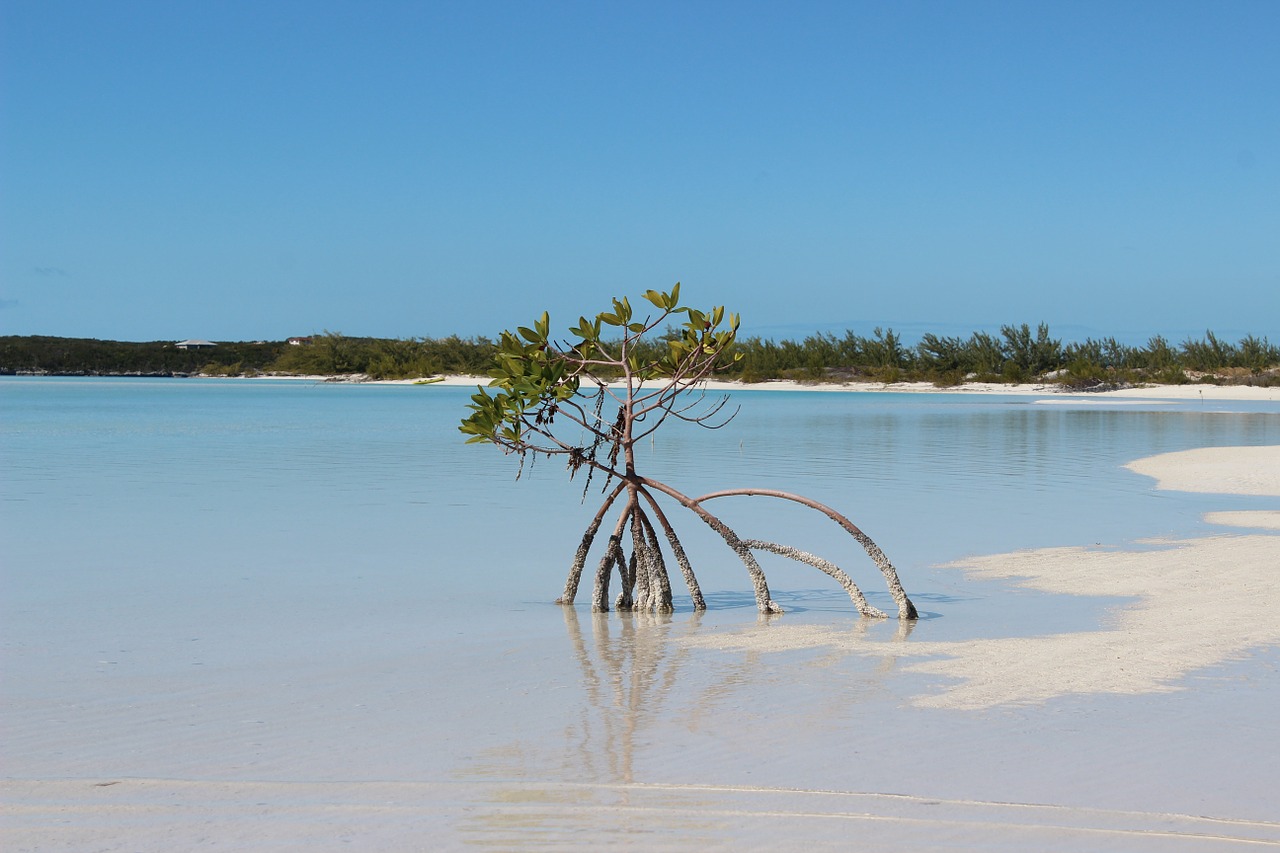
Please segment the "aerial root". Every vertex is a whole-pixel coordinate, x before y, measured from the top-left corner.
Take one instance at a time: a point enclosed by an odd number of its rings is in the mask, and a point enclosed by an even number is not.
[[[880,570],[897,605],[900,619],[917,619],[919,614],[902,587],[894,567],[878,546],[862,531],[846,517],[830,507],[803,496],[771,489],[734,489],[712,493],[692,500],[688,499],[680,501],[687,506],[700,506],[703,502],[716,498],[732,496],[758,496],[771,497],[795,502],[825,514],[849,533],[862,547]]]
[[[561,598],[557,599],[556,603],[570,605],[574,603],[581,576],[589,551],[603,519],[608,510],[623,490],[625,484],[620,483],[606,498],[598,510],[583,536],[574,558]]]
[[[706,609],[705,601],[679,538],[649,489],[663,492],[700,517],[742,561],[752,581],[758,609],[763,615],[785,612],[770,596],[767,580],[752,551],[766,551],[813,566],[838,581],[862,616],[885,619],[887,614],[869,604],[858,586],[838,565],[818,556],[790,546],[762,540],[742,539],[718,517],[703,508],[702,501],[733,495],[762,495],[795,501],[828,515],[853,536],[880,569],[897,604],[900,620],[918,619],[916,608],[902,589],[894,568],[877,545],[849,520],[827,506],[807,498],[771,490],[731,490],[692,499],[659,482],[643,478],[618,484],[606,499],[583,536],[566,584],[562,603],[572,603],[584,562],[605,513],[626,488],[630,493],[597,568],[592,604],[594,611],[607,612],[610,577],[616,566],[622,587],[614,603],[617,609],[659,613],[673,611],[671,584],[656,527],[640,500],[640,495],[660,525],[687,583],[695,610]],[[622,548],[621,541],[630,526],[631,550],[629,556]]]
[[[727,546],[740,558],[747,570],[752,582],[758,609],[763,614],[778,614],[785,611],[771,599],[766,578],[750,549],[745,546],[735,532],[720,519],[708,511],[696,501],[661,482],[647,478],[639,478],[644,487],[658,490],[669,496],[694,513],[723,538]]]
[[[846,591],[860,614],[864,616],[878,618],[887,618],[887,614],[869,604],[854,581],[838,566],[820,557],[790,546],[759,540],[744,540],[743,544],[750,549],[768,551],[815,567],[837,580]]]
[[[668,573],[654,529],[646,514],[637,507],[633,523],[633,531],[638,527],[640,532],[638,536],[633,533],[641,557],[640,562],[648,568],[650,598],[646,609],[655,612],[664,612],[668,613],[673,611],[673,596]]]
[[[646,489],[639,489],[639,493],[646,499],[657,522],[662,527],[672,552],[679,566],[692,600],[694,611],[706,610],[706,603],[690,563],[677,534],[653,496]],[[655,537],[653,547],[658,550]]]
[[[592,610],[598,612],[607,612],[609,608],[608,599],[610,578],[615,562],[620,564],[619,573],[626,571],[621,568],[621,563],[626,563],[622,558],[620,544],[621,534],[619,530],[610,536],[605,552],[602,556],[596,574],[592,602]],[[629,594],[629,590],[623,590]]]

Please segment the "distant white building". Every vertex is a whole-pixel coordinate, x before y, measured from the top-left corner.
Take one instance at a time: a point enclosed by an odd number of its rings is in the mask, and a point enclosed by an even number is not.
[[[182,350],[203,349],[211,349],[216,347],[215,343],[205,340],[190,339],[175,343],[175,347]]]
[[[294,346],[311,344],[314,340],[308,336],[295,336],[287,339],[287,343]]]

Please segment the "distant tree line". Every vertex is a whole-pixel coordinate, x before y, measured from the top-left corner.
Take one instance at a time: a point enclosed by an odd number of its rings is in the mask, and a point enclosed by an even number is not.
[[[465,339],[455,336],[438,339],[391,339],[348,337],[337,333],[328,332],[311,338],[309,343],[288,347],[268,369],[275,372],[312,375],[341,375],[362,374],[372,379],[406,379],[441,375],[482,374],[489,369],[495,349],[494,343],[486,338]]]
[[[454,336],[441,339],[391,339],[352,337],[329,331],[293,345],[287,342],[216,342],[213,347],[181,349],[173,341],[131,342],[37,336],[0,336],[0,374],[179,376],[190,375],[249,376],[269,374],[362,375],[372,379],[418,378],[444,374],[472,374],[487,371],[495,347],[485,338],[465,339]]]
[[[203,372],[227,375],[251,374],[263,370],[278,359],[287,345],[283,342],[226,342],[207,349],[179,349],[173,341],[131,342],[40,336],[0,336],[0,374],[31,373],[57,375],[124,375],[157,376],[189,375]]]
[[[945,386],[971,381],[1015,383],[1047,380],[1078,388],[1107,387],[1138,383],[1180,384],[1195,381],[1225,382],[1269,385],[1280,384],[1280,347],[1250,335],[1233,344],[1208,331],[1202,339],[1187,339],[1177,346],[1158,334],[1141,346],[1122,344],[1113,337],[1064,344],[1051,336],[1047,325],[1041,324],[1033,331],[1027,324],[1002,326],[999,335],[977,331],[966,337],[925,334],[917,345],[907,347],[894,331],[876,328],[870,338],[847,332],[841,338],[829,333],[812,335],[798,342],[751,338],[738,342],[745,355],[736,366],[743,381],[783,378],[819,381],[869,379],[876,381],[926,381]]]
[[[1004,325],[998,334],[977,331],[966,337],[925,334],[918,343],[909,346],[891,329],[876,328],[871,335],[816,333],[801,340],[739,339],[735,346],[743,356],[720,376],[750,382],[779,379],[819,382],[859,381],[927,381],[944,387],[974,381],[1012,383],[1044,380],[1079,389],[1118,387],[1138,383],[1180,384],[1193,381],[1280,386],[1280,347],[1251,335],[1233,343],[1211,333],[1175,344],[1157,335],[1141,346],[1125,345],[1110,337],[1063,344],[1045,326]],[[140,343],[47,337],[0,337],[0,374],[29,373],[59,375],[240,375],[289,374],[367,377],[371,379],[409,379],[451,374],[483,375],[490,367],[496,346],[489,338],[392,339],[353,337],[327,331],[297,346],[284,342],[220,342],[211,349],[178,349],[173,342]],[[660,337],[649,346],[666,346]]]

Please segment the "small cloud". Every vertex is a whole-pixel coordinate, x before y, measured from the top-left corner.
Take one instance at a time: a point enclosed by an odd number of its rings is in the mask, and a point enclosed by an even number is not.
[[[7,310],[11,310],[19,307],[20,303],[18,300],[6,299],[0,298],[0,311]]]
[[[46,266],[38,266],[33,268],[35,274],[42,277],[68,277],[69,273],[60,267]]]

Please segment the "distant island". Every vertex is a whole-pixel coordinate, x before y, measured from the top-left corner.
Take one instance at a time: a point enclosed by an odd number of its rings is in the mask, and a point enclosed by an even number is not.
[[[943,388],[973,382],[1020,383],[1056,383],[1070,390],[1106,390],[1144,384],[1214,383],[1280,387],[1280,346],[1250,335],[1233,343],[1209,333],[1175,344],[1157,335],[1142,346],[1129,346],[1110,338],[1065,343],[1051,336],[1047,326],[1003,326],[999,335],[977,331],[967,337],[927,335],[909,346],[891,329],[875,329],[872,335],[816,333],[799,340],[740,339],[736,345],[744,357],[718,377],[747,383],[783,379],[805,382],[928,382]],[[218,342],[199,340],[132,342],[41,336],[0,336],[0,375],[185,377],[205,376],[238,377],[308,375],[374,380],[423,379],[448,375],[486,375],[496,346],[489,338],[391,339],[347,336],[328,332],[280,341]]]

